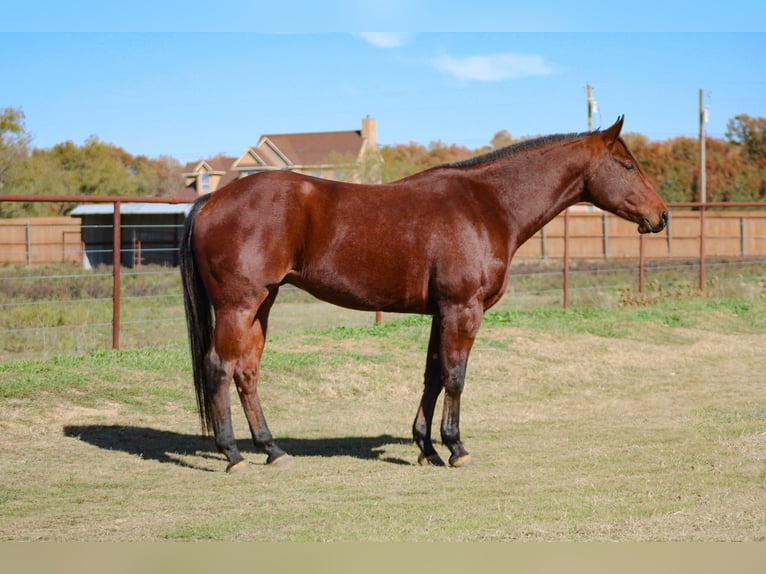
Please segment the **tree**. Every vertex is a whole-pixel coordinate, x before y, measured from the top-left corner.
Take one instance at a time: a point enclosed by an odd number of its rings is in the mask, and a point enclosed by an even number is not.
[[[745,152],[750,159],[756,162],[762,167],[766,167],[766,118],[761,117],[753,118],[745,114],[741,114],[728,121],[725,137],[731,142],[743,146]]]
[[[21,109],[0,109],[0,194],[167,196],[176,192],[181,186],[181,164],[169,156],[152,159],[142,156],[133,156],[121,148],[101,141],[93,135],[80,147],[71,141],[63,142],[48,150],[30,148],[31,139],[24,126],[25,115]],[[766,118],[754,118],[742,113],[727,123],[726,139],[707,138],[706,164],[709,198],[713,201],[750,201],[766,199]],[[371,183],[393,181],[438,165],[455,162],[517,143],[507,129],[496,131],[488,144],[473,150],[463,146],[435,141],[426,146],[415,142],[379,147],[379,154],[372,154],[360,165],[354,165],[357,158],[336,158],[341,165],[335,174],[338,179]],[[640,133],[626,133],[624,138],[663,198],[672,203],[698,200],[700,174],[698,141],[693,138],[679,137],[661,141],[651,141]],[[0,202],[0,216],[60,213],[66,205]]]
[[[0,193],[19,195],[109,195],[132,196],[170,196],[180,188],[182,167],[178,161],[168,156],[152,159],[142,156],[133,156],[121,148],[101,141],[92,135],[81,147],[70,141],[59,143],[49,150],[30,149],[31,138],[25,130],[23,110],[8,108],[0,110]],[[61,214],[71,204],[0,202],[0,217]]]
[[[179,161],[167,155],[163,155],[155,159],[150,159],[145,156],[136,156],[127,170],[135,177],[138,195],[157,196],[170,196],[178,191],[181,180],[182,167]]]
[[[121,148],[101,141],[93,135],[80,147],[69,141],[58,144],[51,149],[50,154],[59,166],[68,193],[82,195],[148,196],[169,195],[178,190],[181,179],[181,164],[166,155],[155,161],[144,156],[133,156]]]
[[[24,160],[18,167],[17,176],[9,187],[10,193],[21,195],[65,195],[69,193],[67,183],[59,166],[49,153],[35,149]],[[31,202],[1,202],[0,207],[0,216],[5,217],[39,216],[62,215],[68,204]]]
[[[440,141],[433,141],[426,147],[421,144],[414,142],[392,146],[383,146],[380,151],[383,159],[382,172],[382,181],[387,182],[399,179],[438,165],[459,161],[471,157],[475,153],[466,147],[454,144],[447,145]]]
[[[26,131],[25,124],[25,116],[23,110],[19,108],[6,108],[0,110],[0,193],[9,194],[27,193],[21,190],[31,171],[29,148],[31,138]],[[48,215],[56,212],[50,205],[29,203],[7,202],[0,202],[0,217],[6,218],[27,215]]]
[[[0,110],[0,192],[5,192],[4,188],[17,177],[22,164],[28,153],[28,147],[31,140],[25,129],[25,114],[20,108],[5,108]]]
[[[737,184],[735,198],[742,200],[766,200],[766,118],[761,117],[753,118],[745,114],[741,114],[728,121],[726,137],[730,142],[742,147],[746,161],[741,170],[736,171]]]
[[[498,149],[512,145],[515,141],[507,130],[503,129],[495,133],[493,137],[490,142],[492,149]]]

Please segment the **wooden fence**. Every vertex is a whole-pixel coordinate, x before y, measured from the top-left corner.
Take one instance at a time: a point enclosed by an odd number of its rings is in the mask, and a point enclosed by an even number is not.
[[[640,243],[636,225],[611,214],[585,206],[574,206],[569,213],[569,257],[584,259],[638,258],[640,253]],[[706,211],[704,218],[705,256],[715,257],[766,256],[766,204],[762,204],[764,209],[756,211]],[[701,219],[699,211],[677,209],[671,211],[669,226],[659,234],[645,236],[645,256],[651,258],[696,258],[700,255]],[[554,219],[520,248],[515,257],[562,258],[565,250],[565,225],[563,214]]]
[[[67,262],[82,263],[81,219],[71,217],[34,217],[28,218],[0,219],[0,263],[31,265]]]

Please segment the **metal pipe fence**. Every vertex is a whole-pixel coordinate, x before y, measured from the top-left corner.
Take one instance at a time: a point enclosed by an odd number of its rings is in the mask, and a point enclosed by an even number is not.
[[[0,268],[0,311],[7,312],[24,308],[27,315],[40,311],[48,312],[50,304],[93,310],[93,314],[86,321],[71,323],[66,319],[33,321],[17,326],[0,323],[0,332],[10,336],[45,337],[49,333],[68,330],[79,332],[89,328],[111,329],[111,349],[121,348],[121,327],[143,325],[149,330],[173,321],[182,333],[183,314],[179,273],[171,267],[146,264],[156,255],[166,255],[171,263],[177,254],[177,240],[172,247],[146,245],[138,236],[141,229],[152,234],[167,234],[173,240],[180,236],[181,223],[172,225],[126,224],[123,220],[123,206],[132,203],[163,204],[181,204],[189,202],[170,198],[145,198],[70,196],[0,196],[0,201],[32,201],[112,204],[111,223],[95,225],[78,224],[78,230],[65,229],[66,241],[59,247],[68,262],[79,261],[83,268],[83,272],[12,273],[13,267]],[[647,274],[675,272],[686,275],[693,274],[698,290],[706,289],[708,271],[712,268],[719,270],[735,261],[741,269],[755,268],[754,281],[765,281],[758,273],[766,268],[766,234],[744,216],[740,216],[737,237],[710,233],[708,211],[751,210],[761,214],[766,210],[766,203],[681,203],[669,205],[672,210],[693,210],[698,221],[696,236],[674,234],[672,217],[668,231],[654,236],[638,235],[632,229],[632,240],[638,243],[638,257],[621,259],[613,255],[614,244],[626,238],[609,232],[606,215],[601,219],[601,234],[579,233],[573,230],[573,212],[568,210],[562,215],[563,227],[560,231],[544,230],[539,234],[543,252],[537,257],[519,252],[510,272],[514,295],[522,294],[553,297],[559,292],[563,308],[569,308],[573,294],[635,288],[640,295],[646,292]],[[53,300],[35,300],[34,294],[19,299],[9,295],[14,292],[12,281],[40,287],[54,283],[62,284],[87,277],[91,287],[70,287],[77,295],[59,295]],[[161,318],[137,315],[126,321],[122,316],[123,305],[139,306],[148,302],[165,302],[175,312]],[[712,257],[707,253],[712,241],[738,242],[738,251],[727,258]],[[146,292],[146,287],[130,290],[149,276],[167,284],[177,281],[177,285],[159,293]],[[673,242],[692,241],[697,243],[696,258],[673,257]],[[586,257],[573,252],[578,242],[595,242],[603,247],[600,255]],[[27,251],[22,266],[33,268],[34,258],[31,241],[33,226],[26,223],[24,245]],[[71,240],[78,232],[81,239],[89,231],[109,235],[109,241],[89,243]],[[562,241],[561,257],[552,253],[555,241]],[[98,261],[107,261],[112,264],[91,265],[88,258],[95,255]],[[632,285],[624,285],[625,273],[636,277]],[[609,284],[608,276],[622,276],[621,282]],[[667,253],[658,255],[657,244],[662,244]],[[34,291],[33,287],[19,287],[20,292]],[[590,278],[586,284],[577,284],[582,277]],[[110,307],[110,317],[104,314],[104,306]],[[5,247],[0,241],[0,262]],[[375,322],[381,321],[381,313],[376,313]],[[527,288],[524,284],[537,282]]]

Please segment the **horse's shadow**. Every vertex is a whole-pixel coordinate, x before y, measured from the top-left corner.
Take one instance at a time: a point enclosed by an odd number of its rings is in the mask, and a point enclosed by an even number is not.
[[[211,438],[200,435],[186,434],[144,427],[119,425],[66,425],[62,431],[65,436],[75,438],[102,449],[120,451],[143,458],[199,470],[211,470],[187,460],[184,457],[221,458]],[[290,438],[278,438],[278,445],[293,456],[347,456],[367,460],[378,460],[393,464],[412,464],[404,459],[384,456],[386,445],[410,444],[412,441],[388,435],[382,435],[374,437],[351,437],[310,439]],[[252,452],[255,448],[250,440],[238,440],[238,448],[244,453]]]

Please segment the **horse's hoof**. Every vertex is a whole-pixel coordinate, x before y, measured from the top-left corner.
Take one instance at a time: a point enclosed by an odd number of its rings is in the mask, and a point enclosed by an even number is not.
[[[247,472],[253,470],[252,465],[244,459],[234,464],[230,464],[225,471],[229,474],[234,474]]]
[[[275,458],[267,460],[267,464],[270,466],[280,467],[285,466],[290,466],[293,462],[293,458],[289,455],[284,453]]]
[[[444,463],[438,454],[432,454],[427,456],[421,453],[418,458],[418,464],[421,466],[437,466],[442,467],[446,465]]]
[[[475,463],[470,455],[467,454],[459,457],[451,457],[449,461],[450,466],[454,468],[461,468],[475,466]]]

